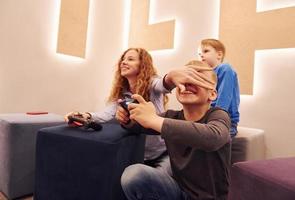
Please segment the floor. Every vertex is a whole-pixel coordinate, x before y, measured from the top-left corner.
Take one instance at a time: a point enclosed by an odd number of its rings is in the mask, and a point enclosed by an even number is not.
[[[14,200],[33,200],[33,197],[31,196],[27,196],[29,197],[25,197],[16,199]],[[0,200],[7,200],[7,199],[0,191]]]

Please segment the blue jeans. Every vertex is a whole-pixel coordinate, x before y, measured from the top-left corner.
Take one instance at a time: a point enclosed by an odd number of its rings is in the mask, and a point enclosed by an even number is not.
[[[128,200],[190,200],[187,196],[180,188],[177,183],[169,174],[162,170],[141,164],[135,164],[126,168],[123,173],[121,179],[121,184],[124,192]]]

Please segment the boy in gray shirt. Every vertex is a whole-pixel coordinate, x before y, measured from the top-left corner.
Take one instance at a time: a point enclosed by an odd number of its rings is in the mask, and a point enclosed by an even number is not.
[[[121,184],[126,196],[129,200],[144,199],[179,200],[183,199],[200,200],[225,200],[227,197],[229,181],[230,155],[230,136],[229,132],[231,125],[230,119],[227,112],[219,108],[210,108],[210,103],[216,98],[217,94],[216,89],[207,89],[196,85],[188,84],[184,84],[186,90],[181,90],[177,87],[176,96],[178,101],[183,105],[183,109],[179,111],[168,110],[167,112],[157,115],[153,104],[144,100],[141,96],[136,94],[132,96],[140,104],[129,104],[128,108],[130,112],[130,119],[137,122],[135,125],[129,124],[125,126],[134,131],[149,134],[160,134],[165,141],[170,159],[172,175],[160,170],[141,164],[132,165],[126,168],[121,178]],[[215,88],[217,79],[214,71],[200,71],[207,78]],[[206,68],[207,64],[197,61],[193,61],[188,64]],[[117,109],[116,118],[120,121],[120,116],[121,109]]]

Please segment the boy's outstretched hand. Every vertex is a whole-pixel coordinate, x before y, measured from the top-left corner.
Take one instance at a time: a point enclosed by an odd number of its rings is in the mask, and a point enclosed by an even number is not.
[[[137,94],[133,94],[135,95],[132,95],[132,98],[137,100],[139,104],[133,103],[129,104],[128,107],[130,114],[130,119],[135,121],[145,128],[149,128],[153,129],[158,132],[161,132],[161,130],[164,119],[156,114],[156,111],[154,106],[152,102],[146,102],[143,97]]]
[[[176,69],[172,70],[166,75],[165,80],[166,83],[169,88],[167,89],[173,89],[175,86],[180,88],[181,93],[185,90],[185,86],[184,85],[185,83],[189,83],[195,85],[208,89],[214,89],[214,85],[210,79],[209,79],[201,73],[199,72],[204,71],[211,71],[214,69],[207,67],[209,68],[195,66],[193,65],[188,65],[181,68]]]

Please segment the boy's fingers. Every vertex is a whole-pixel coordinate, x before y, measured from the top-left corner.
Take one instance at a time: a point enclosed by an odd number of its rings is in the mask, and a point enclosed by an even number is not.
[[[214,84],[206,82],[205,80],[201,79],[188,78],[187,82],[185,83],[190,83],[190,84],[199,86],[205,88],[210,89],[214,89]]]
[[[208,77],[208,76],[202,73],[198,72],[197,73],[200,78],[213,85],[216,84],[209,78]]]
[[[142,96],[137,94],[133,94],[135,95],[132,95],[132,98],[136,100],[140,103],[146,103],[146,102]]]
[[[204,88],[212,90],[213,88],[214,90],[214,85],[201,81],[197,81],[196,85],[197,85]]]
[[[188,67],[194,69],[196,71],[211,71],[214,69],[210,67],[201,67],[194,65],[187,65],[184,67]]]
[[[132,120],[136,120],[138,116],[139,117],[142,113],[141,111],[136,109],[133,109],[128,112],[130,113],[129,118]]]
[[[139,104],[134,103],[130,103],[129,105],[128,103],[128,109],[130,113],[130,109],[131,110],[137,107]]]
[[[212,68],[199,68],[202,69],[198,71],[195,69],[200,69],[196,66],[190,66],[192,67],[187,67],[186,75],[186,81],[184,82],[189,83],[195,85],[201,86],[201,87],[209,89],[214,89],[215,87],[214,88],[215,83],[209,78],[204,74],[200,72],[205,70],[212,71]]]
[[[214,82],[208,78],[205,74],[201,73],[199,72],[201,71],[197,71],[191,68],[188,68],[189,74],[190,77],[199,81],[205,81],[209,83],[214,85]],[[212,71],[211,67],[209,70]]]
[[[185,86],[182,84],[178,84],[177,86],[180,90],[180,92],[184,92],[185,90]]]

